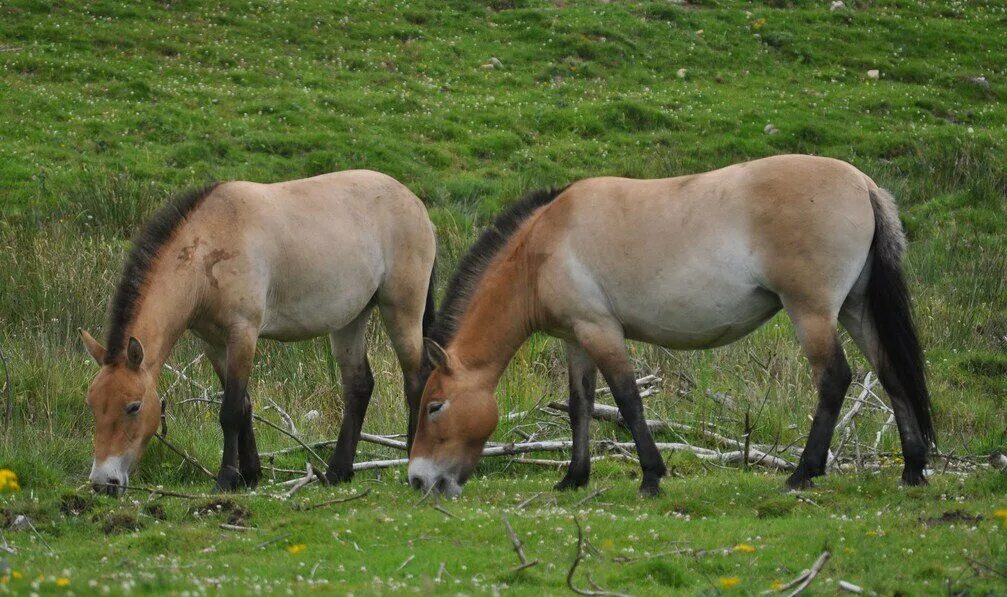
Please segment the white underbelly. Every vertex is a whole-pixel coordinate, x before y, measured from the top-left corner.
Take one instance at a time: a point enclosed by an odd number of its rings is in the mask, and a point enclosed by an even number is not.
[[[342,329],[351,323],[373,305],[380,282],[380,271],[364,272],[358,270],[351,276],[322,276],[309,280],[301,280],[297,287],[286,286],[273,293],[264,315],[260,335],[267,338],[284,341],[304,340]]]
[[[627,338],[651,343],[674,349],[695,349],[710,348],[731,343],[750,333],[767,321],[781,308],[779,298],[771,292],[754,286],[744,287],[725,286],[721,288],[689,289],[685,289],[658,296],[640,296],[617,302],[616,315],[622,322]]]

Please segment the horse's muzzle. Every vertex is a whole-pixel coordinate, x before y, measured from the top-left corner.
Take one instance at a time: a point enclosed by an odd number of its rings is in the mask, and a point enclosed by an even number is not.
[[[431,492],[450,498],[454,498],[461,494],[464,481],[461,481],[457,475],[426,458],[416,458],[409,463],[409,483],[411,487],[425,494]]]

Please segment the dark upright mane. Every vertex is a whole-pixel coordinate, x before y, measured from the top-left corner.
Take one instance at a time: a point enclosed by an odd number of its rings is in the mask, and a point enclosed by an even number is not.
[[[564,191],[566,187],[559,189],[538,190],[530,193],[497,216],[461,260],[447,287],[444,298],[428,336],[442,346],[447,346],[456,332],[459,319],[467,307],[473,293],[487,267],[525,220],[539,208],[548,204]]]
[[[111,304],[105,363],[113,363],[123,354],[127,343],[127,328],[134,318],[150,268],[161,247],[168,241],[182,222],[219,183],[213,183],[202,188],[188,191],[175,197],[153,215],[134,238]]]

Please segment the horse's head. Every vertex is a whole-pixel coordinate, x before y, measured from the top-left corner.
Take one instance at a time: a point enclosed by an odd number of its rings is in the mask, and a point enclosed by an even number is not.
[[[420,403],[419,419],[411,450],[408,473],[410,485],[425,492],[432,489],[451,497],[457,496],[477,463],[486,442],[497,426],[498,412],[492,384],[484,376],[468,370],[436,343],[427,341],[428,356],[435,367],[426,384]]]
[[[95,418],[94,457],[90,478],[95,491],[116,495],[124,493],[131,467],[138,461],[145,447],[158,428],[161,411],[156,392],[156,381],[143,365],[143,348],[136,338],[129,338],[126,353],[123,357],[107,362],[105,349],[84,330],[81,334],[88,353],[98,362],[100,369],[90,386],[86,400]]]

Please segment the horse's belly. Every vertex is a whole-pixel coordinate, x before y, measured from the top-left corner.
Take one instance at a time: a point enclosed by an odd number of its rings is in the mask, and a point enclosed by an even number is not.
[[[618,316],[622,321],[628,338],[647,342],[675,349],[696,349],[716,347],[731,343],[752,332],[775,314],[781,307],[779,299],[774,293],[753,285],[747,286],[726,283],[690,289],[670,291],[653,294],[642,293],[618,302]]]
[[[337,276],[333,270],[316,276],[305,276],[302,271],[297,281],[288,280],[278,292],[274,292],[264,318],[260,335],[267,338],[284,341],[292,341],[308,339],[344,328],[360,316],[372,303],[380,282],[379,272],[355,271],[353,276]]]

